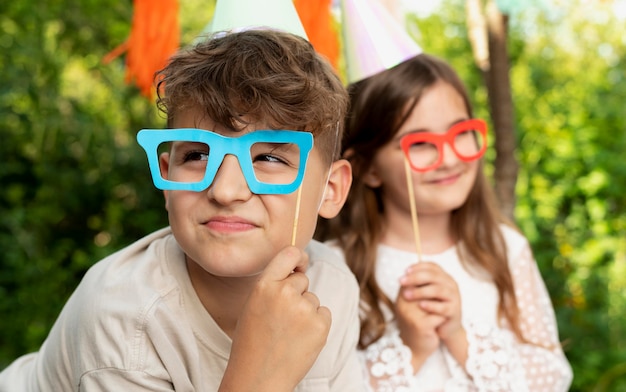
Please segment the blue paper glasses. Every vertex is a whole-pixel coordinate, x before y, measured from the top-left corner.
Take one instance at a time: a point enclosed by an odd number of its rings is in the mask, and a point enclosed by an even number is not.
[[[236,137],[227,137],[207,130],[188,128],[182,129],[166,129],[162,130],[144,129],[137,134],[137,141],[146,152],[154,185],[161,190],[172,190],[203,191],[211,185],[218,170],[227,154],[236,156],[250,191],[256,194],[289,194],[298,189],[304,176],[308,156],[313,146],[313,136],[310,132],[282,130],[259,130]],[[168,178],[162,178],[159,166],[159,153],[170,150]]]

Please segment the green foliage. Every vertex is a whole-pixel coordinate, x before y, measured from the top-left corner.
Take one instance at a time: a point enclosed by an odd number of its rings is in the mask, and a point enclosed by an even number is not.
[[[4,2],[0,5],[0,65],[3,81],[0,87],[0,184],[0,247],[3,251],[0,257],[0,362],[0,369],[19,355],[38,349],[65,302],[86,270],[96,261],[150,232],[167,224],[162,195],[152,185],[144,153],[135,141],[135,133],[142,128],[164,126],[164,121],[157,113],[155,105],[139,95],[134,87],[125,85],[123,58],[104,66],[100,60],[106,53],[125,40],[130,30],[132,3],[109,0],[90,1]],[[199,1],[187,2],[195,15],[201,15]],[[203,24],[209,20],[212,4],[208,4]],[[194,34],[185,28],[185,37]]]
[[[562,337],[566,339],[566,352],[574,368],[575,376],[572,390],[588,391],[594,386],[601,390],[623,390],[626,386],[626,372],[622,369],[626,359],[626,324],[624,320],[626,281],[626,162],[623,157],[626,150],[626,120],[623,116],[626,99],[626,50],[624,41],[624,22],[612,17],[611,10],[588,6],[577,8],[565,18],[559,15],[540,21],[535,39],[526,39],[526,49],[512,71],[516,96],[518,123],[520,133],[518,157],[523,168],[518,183],[519,200],[517,214],[520,224],[533,242],[536,254],[555,304]],[[607,31],[622,31],[621,35]]]
[[[626,47],[624,21],[616,19],[606,4],[576,2],[564,8],[547,7],[523,7],[511,15],[509,41],[511,76],[518,136],[517,156],[520,166],[517,190],[516,222],[531,241],[537,260],[555,305],[561,338],[575,375],[571,391],[619,391],[626,387],[626,250],[626,159],[626,120],[623,115],[626,102]],[[424,19],[411,18],[409,22],[419,26],[419,34],[413,34],[423,48],[450,61],[467,83],[479,117],[488,118],[486,95],[479,72],[473,63],[465,26],[464,6],[460,0],[446,1],[438,13]]]

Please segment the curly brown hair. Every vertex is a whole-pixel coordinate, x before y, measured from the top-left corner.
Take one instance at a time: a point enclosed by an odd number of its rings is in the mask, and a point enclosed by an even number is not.
[[[157,89],[157,106],[167,117],[169,127],[179,112],[190,109],[201,109],[212,120],[231,129],[242,129],[242,115],[251,123],[264,122],[273,129],[287,129],[311,132],[315,137],[315,145],[329,162],[338,156],[339,148],[334,141],[338,132],[341,139],[348,102],[347,91],[327,60],[317,54],[309,42],[293,34],[271,29],[253,29],[237,32],[218,32],[204,39],[189,49],[180,51],[172,57],[166,67],[156,73]]]

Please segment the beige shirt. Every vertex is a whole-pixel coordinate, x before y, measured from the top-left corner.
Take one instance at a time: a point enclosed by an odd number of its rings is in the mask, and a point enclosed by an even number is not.
[[[229,357],[231,340],[218,326],[201,304],[191,284],[186,268],[183,253],[168,227],[146,237],[97,263],[90,269],[66,304],[39,352],[26,355],[18,359],[0,374],[0,392],[63,391],[214,391],[218,388]],[[356,349],[359,331],[358,308],[358,286],[353,275],[334,253],[320,243],[312,241],[306,250],[311,259],[307,275],[310,281],[309,288],[332,313],[332,324],[327,342],[314,365],[295,391],[363,391]]]

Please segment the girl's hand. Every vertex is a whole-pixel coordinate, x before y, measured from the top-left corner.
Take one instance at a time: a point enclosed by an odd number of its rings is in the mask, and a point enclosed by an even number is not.
[[[401,287],[395,306],[396,316],[401,339],[412,351],[412,363],[414,371],[418,371],[429,356],[439,347],[440,339],[437,333],[437,327],[441,325],[445,320],[442,316],[435,314],[430,314],[421,309],[418,302],[407,300],[402,292],[408,288]]]
[[[415,302],[421,310],[431,315],[436,315],[443,318],[443,322],[437,326],[436,332],[441,340],[445,343],[449,340],[465,334],[461,322],[461,300],[457,284],[454,279],[439,266],[430,262],[421,262],[410,266],[401,280],[401,295],[406,301]]]

